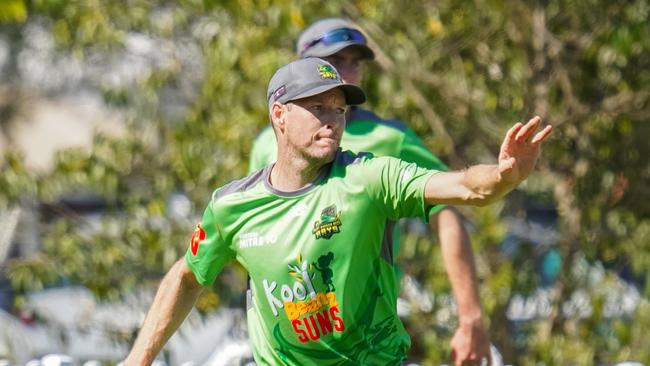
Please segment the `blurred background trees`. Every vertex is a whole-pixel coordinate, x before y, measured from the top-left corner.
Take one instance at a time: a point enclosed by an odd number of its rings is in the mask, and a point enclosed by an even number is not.
[[[328,2],[312,1],[137,1],[77,1],[11,0],[0,2],[0,209],[35,208],[40,215],[30,228],[43,244],[34,254],[10,259],[2,269],[18,294],[61,283],[82,283],[102,299],[118,299],[141,286],[153,286],[185,249],[194,224],[215,188],[246,173],[250,145],[267,122],[265,95],[267,83],[274,70],[294,57],[294,43],[302,27],[323,16],[347,16],[367,32],[379,57],[365,71],[364,87],[369,97],[368,106],[380,114],[402,119],[415,129],[433,151],[456,170],[475,162],[493,162],[506,127],[536,114],[555,126],[556,132],[546,146],[537,172],[504,203],[478,209],[464,209],[477,255],[482,299],[493,340],[510,364],[589,365],[634,359],[650,364],[650,341],[643,335],[650,326],[650,205],[650,123],[650,4],[646,1],[424,1],[415,3],[381,0]],[[414,229],[407,235],[400,261],[423,287],[434,290],[433,308],[414,308],[407,322],[414,339],[413,357],[429,365],[448,361],[448,343],[453,330],[453,314],[447,314],[449,286],[440,262],[426,260],[439,248]],[[29,117],[37,102],[53,100],[95,105],[104,112],[84,117],[93,132],[89,148],[61,149],[47,166],[34,167],[25,152],[37,146],[18,142],[20,136],[30,136]],[[201,311],[240,303],[246,274],[232,265],[198,304]],[[542,288],[546,297],[544,316],[519,322],[508,315],[514,297],[538,294]],[[638,306],[612,317],[612,297],[622,280],[638,289]],[[91,218],[69,209],[80,196],[98,200],[102,215]],[[590,296],[581,313],[570,309],[584,291]],[[515,234],[535,231],[530,222],[542,223],[538,236]]]

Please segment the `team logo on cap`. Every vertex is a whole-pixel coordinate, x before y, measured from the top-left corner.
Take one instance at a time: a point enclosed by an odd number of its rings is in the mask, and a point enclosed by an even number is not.
[[[328,65],[319,65],[318,68],[319,73],[322,79],[338,79],[338,75],[337,72],[332,66]]]
[[[340,228],[342,224],[340,217],[340,212],[337,212],[336,205],[331,205],[323,210],[321,213],[320,221],[315,221],[314,226],[312,232],[315,236],[316,239],[322,238],[326,239],[330,239],[334,234],[340,232]]]

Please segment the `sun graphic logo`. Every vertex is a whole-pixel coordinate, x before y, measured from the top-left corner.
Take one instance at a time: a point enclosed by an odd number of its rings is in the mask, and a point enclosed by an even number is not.
[[[190,248],[193,256],[197,256],[199,246],[201,242],[205,239],[206,235],[205,231],[204,231],[200,225],[201,224],[197,224],[197,225],[191,239],[190,244]]]
[[[342,224],[340,217],[341,213],[337,211],[336,206],[332,205],[323,210],[321,213],[320,221],[316,221],[313,228],[312,232],[315,236],[316,239],[324,238],[325,239],[329,239],[336,233],[340,233],[340,228]]]
[[[328,65],[319,65],[318,68],[319,73],[322,79],[333,79],[337,80],[338,76],[337,72],[332,66]]]

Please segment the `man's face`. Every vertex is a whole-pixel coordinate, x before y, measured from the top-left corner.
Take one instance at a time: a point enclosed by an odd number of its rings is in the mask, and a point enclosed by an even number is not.
[[[361,82],[363,57],[361,52],[357,47],[351,46],[345,48],[330,56],[324,57],[322,58],[329,62],[340,72],[342,78],[345,82],[359,86]]]
[[[314,96],[288,102],[284,107],[284,113],[286,140],[290,148],[307,160],[317,163],[328,163],[333,159],[338,148],[345,125],[345,113],[347,107],[343,90],[336,88]]]

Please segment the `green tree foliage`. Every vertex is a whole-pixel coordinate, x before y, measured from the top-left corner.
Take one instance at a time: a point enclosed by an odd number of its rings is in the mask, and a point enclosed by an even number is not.
[[[154,284],[184,250],[193,226],[214,188],[245,174],[250,144],[267,121],[265,87],[274,70],[294,57],[294,42],[304,25],[324,16],[348,16],[366,30],[376,51],[378,61],[367,68],[364,83],[370,106],[380,114],[406,120],[435,152],[456,169],[473,162],[494,161],[503,134],[510,123],[539,114],[557,129],[547,144],[537,172],[519,190],[534,201],[557,209],[563,274],[551,288],[551,316],[525,325],[523,340],[513,337],[513,325],[504,317],[508,303],[515,293],[532,293],[540,284],[533,257],[514,262],[499,250],[507,228],[500,218],[504,205],[464,210],[473,226],[472,241],[477,253],[482,297],[493,340],[511,363],[527,365],[588,365],[634,359],[650,364],[650,342],[643,332],[650,327],[648,303],[650,292],[649,146],[650,78],[650,5],[646,0],[628,1],[425,1],[414,3],[384,0],[334,1],[145,1],[141,0],[95,1],[12,0],[0,3],[0,28],[12,47],[7,68],[15,68],[26,26],[34,21],[45,25],[56,41],[58,51],[90,65],[100,56],[124,51],[128,35],[139,34],[168,43],[179,55],[185,47],[197,47],[202,58],[190,66],[176,58],[127,84],[96,83],[91,86],[102,93],[107,106],[124,112],[130,134],[119,139],[97,135],[91,151],[70,150],[59,153],[53,172],[37,175],[24,168],[19,153],[7,152],[0,168],[0,204],[4,207],[35,202],[51,202],[72,191],[99,194],[109,200],[109,209],[98,229],[65,211],[41,228],[44,244],[41,255],[10,262],[8,273],[16,289],[26,291],[64,279],[83,284],[103,298],[117,298],[143,284]],[[608,279],[621,267],[630,267],[640,281],[643,300],[630,319],[609,319],[602,311],[604,296],[576,268],[582,262],[603,264]],[[433,316],[442,304],[437,300],[433,312],[416,312],[408,322],[414,337],[414,355],[430,365],[448,361],[448,342],[454,327],[441,326],[441,317]],[[401,259],[426,286],[441,294],[449,291],[437,247],[421,236],[408,234]],[[206,311],[240,291],[245,277],[241,269],[233,265],[199,304]],[[577,288],[589,289],[594,310],[586,320],[566,319],[561,306]],[[11,123],[12,105],[20,102],[21,84],[13,72],[3,81],[15,88],[14,98],[1,105],[0,124],[5,131]],[[192,217],[175,218],[167,202],[176,191],[190,195]],[[180,91],[187,103],[181,114],[171,115],[165,111],[168,91]],[[188,81],[187,74],[200,75]]]

